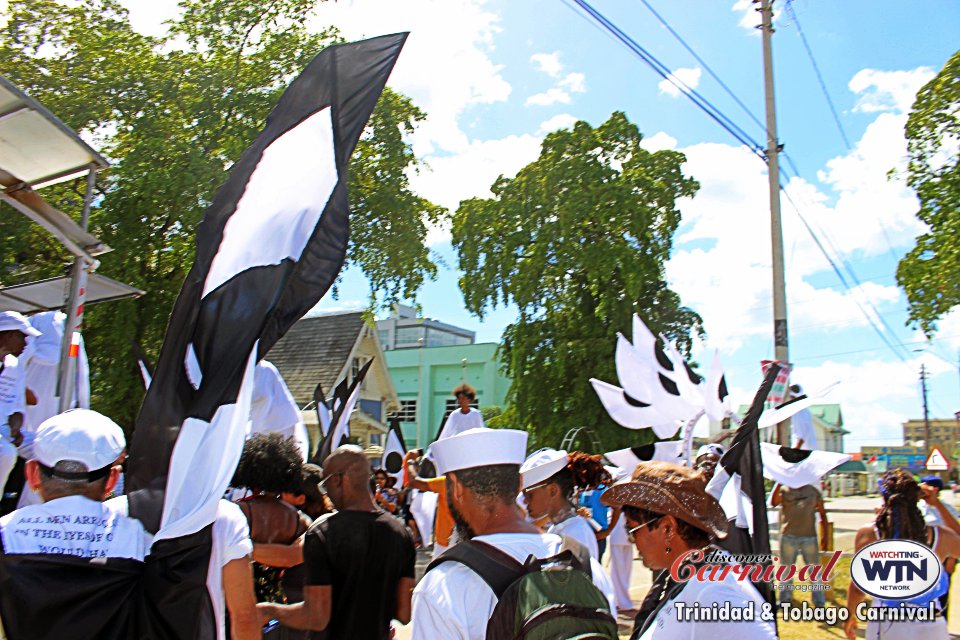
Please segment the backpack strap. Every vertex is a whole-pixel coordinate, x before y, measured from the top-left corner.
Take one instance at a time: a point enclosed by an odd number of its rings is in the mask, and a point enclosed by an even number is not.
[[[569,536],[562,536],[563,541],[560,552],[570,550],[579,566],[574,566],[585,573],[589,579],[593,580],[591,557],[589,549],[583,544],[574,538]]]
[[[466,566],[479,575],[495,594],[498,600],[510,585],[520,577],[525,572],[524,565],[508,554],[491,545],[475,540],[465,540],[448,549],[428,565],[426,572],[446,562],[458,562]]]

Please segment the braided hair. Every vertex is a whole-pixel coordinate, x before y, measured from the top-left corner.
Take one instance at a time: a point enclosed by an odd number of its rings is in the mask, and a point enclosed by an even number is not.
[[[904,539],[926,544],[926,524],[918,506],[922,494],[919,485],[910,474],[898,468],[887,472],[879,482],[880,490],[884,503],[876,518],[876,526],[881,539]]]
[[[612,477],[602,464],[600,455],[592,455],[580,452],[570,452],[567,465],[551,477],[549,481],[555,483],[560,487],[562,495],[568,500],[572,499],[575,490],[594,489],[601,484],[609,485],[612,481]]]

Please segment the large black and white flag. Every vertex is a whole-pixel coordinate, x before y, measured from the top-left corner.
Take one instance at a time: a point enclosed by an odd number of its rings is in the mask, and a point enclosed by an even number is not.
[[[403,466],[403,458],[406,453],[406,448],[399,420],[396,416],[389,419],[389,429],[381,461],[381,466],[386,472],[397,480],[397,486],[402,486],[403,475],[404,471]]]
[[[779,371],[779,365],[773,364],[766,372],[762,383],[737,431],[729,448],[720,459],[713,476],[705,490],[718,500],[732,522],[726,539],[722,541],[722,546],[732,553],[766,555],[771,553],[758,426],[757,422],[762,412],[764,403]],[[767,602],[775,603],[772,583],[754,583]]]
[[[255,364],[286,331],[325,294],[341,270],[348,241],[347,163],[404,44],[406,33],[325,48],[285,90],[259,136],[232,169],[197,229],[196,258],[174,307],[152,381],[136,422],[128,464],[129,513],[155,535],[150,554],[141,568],[126,563],[112,571],[64,559],[83,579],[64,573],[63,590],[36,586],[32,600],[16,611],[3,596],[3,622],[10,640],[45,638],[126,638],[189,639],[217,637],[206,582],[210,559],[211,531],[218,505],[239,459],[249,418]],[[15,581],[30,579],[21,562]],[[34,558],[36,564],[49,568],[51,557]]]
[[[358,400],[363,381],[373,362],[373,359],[369,359],[348,384],[345,379],[338,387],[331,402],[331,414],[329,432],[323,440],[319,448],[314,462],[320,466],[330,453],[345,442],[350,436],[350,418]]]

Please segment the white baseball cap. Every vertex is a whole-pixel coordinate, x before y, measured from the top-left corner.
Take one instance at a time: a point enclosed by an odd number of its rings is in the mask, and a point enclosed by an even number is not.
[[[436,441],[431,445],[430,452],[435,461],[438,475],[444,475],[449,472],[464,469],[494,465],[512,464],[519,466],[524,460],[528,435],[525,431],[506,429],[472,428],[451,437]]]
[[[115,462],[124,450],[126,443],[122,429],[112,420],[95,411],[84,409],[74,409],[48,418],[38,428],[33,446],[33,458],[43,466],[51,469],[61,462],[67,461],[78,462],[86,466],[88,473],[101,470]],[[57,475],[66,478],[65,474],[53,472]],[[70,479],[75,479],[74,474],[70,474]]]
[[[26,317],[19,313],[14,311],[5,311],[0,313],[0,331],[16,330],[28,336],[35,337],[41,335],[39,331],[32,326]]]
[[[544,448],[532,454],[526,459],[521,467],[521,485],[524,490],[531,488],[547,480],[566,466],[569,461],[569,454],[564,450],[557,450],[550,448]]]

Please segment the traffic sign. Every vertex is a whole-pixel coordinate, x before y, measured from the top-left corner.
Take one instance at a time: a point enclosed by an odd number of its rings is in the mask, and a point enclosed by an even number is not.
[[[925,465],[927,470],[934,471],[947,471],[949,468],[949,464],[945,456],[938,447],[934,447],[928,457]]]

